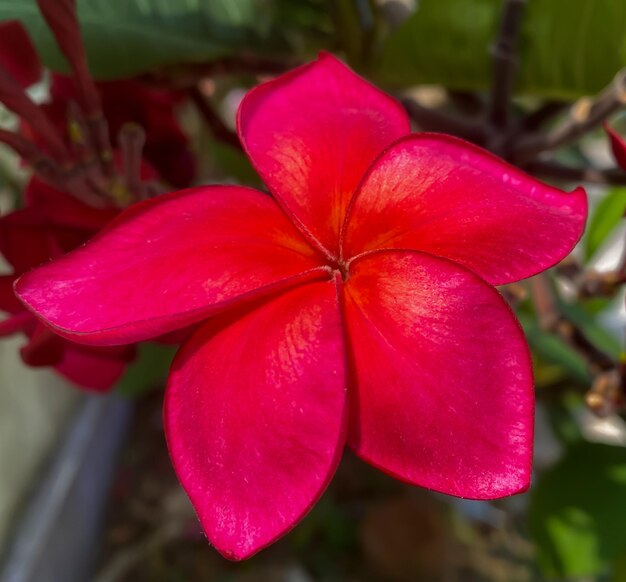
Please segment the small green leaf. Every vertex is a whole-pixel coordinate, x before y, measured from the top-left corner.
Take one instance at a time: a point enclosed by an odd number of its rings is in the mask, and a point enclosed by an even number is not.
[[[558,337],[540,328],[534,317],[526,314],[520,314],[518,317],[524,329],[525,334],[532,349],[542,361],[557,365],[565,371],[567,375],[576,380],[585,383],[589,382],[590,376],[585,362],[579,354],[565,343]]]
[[[626,520],[626,448],[584,442],[572,446],[560,462],[544,474],[531,490],[531,500],[529,516],[530,531],[537,548],[539,565],[547,576],[593,576],[606,571],[612,561],[626,551],[626,538],[624,531]]]
[[[585,406],[580,395],[571,392],[562,395],[560,398],[552,400],[545,408],[548,420],[554,434],[562,444],[572,445],[583,441],[580,425],[577,419],[578,411]]]
[[[580,305],[587,313],[593,316],[601,314],[604,311],[610,306],[613,300],[612,298],[602,297],[590,297],[581,301]]]
[[[623,350],[618,340],[609,332],[599,324],[594,316],[586,311],[582,306],[575,304],[560,302],[559,309],[563,315],[577,327],[579,328],[589,342],[590,342],[599,350],[616,359],[619,359]]]
[[[626,188],[614,188],[608,191],[596,208],[592,216],[587,229],[585,241],[585,259],[588,261],[597,251],[622,220],[626,211]]]
[[[152,343],[144,343],[139,346],[137,358],[129,367],[117,386],[117,390],[126,396],[137,397],[157,387],[163,386],[176,350],[175,346]]]
[[[521,36],[517,90],[521,93],[559,99],[569,99],[596,93],[609,83],[617,71],[626,65],[626,3],[622,0],[539,0],[526,2]],[[440,84],[457,90],[484,90],[489,86],[491,75],[490,47],[494,41],[503,4],[502,0],[419,0],[417,11],[387,39],[380,64],[379,80],[401,87],[422,83]]]

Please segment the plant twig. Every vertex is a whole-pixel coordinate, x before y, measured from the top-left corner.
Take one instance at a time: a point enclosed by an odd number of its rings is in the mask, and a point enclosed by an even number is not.
[[[519,163],[528,161],[547,151],[551,151],[573,142],[599,125],[609,116],[626,105],[626,69],[621,69],[611,83],[595,99],[587,98],[579,99],[570,109],[569,116],[561,123],[546,133],[534,133],[520,139],[514,144],[512,153],[515,161]]]
[[[164,523],[140,541],[130,546],[121,552],[115,558],[96,578],[96,582],[118,582],[125,579],[128,575],[131,572],[150,556],[182,536],[184,524],[175,521],[171,523]]]
[[[540,327],[547,331],[553,330],[559,319],[559,315],[550,285],[543,274],[539,274],[529,279],[529,288],[537,316]]]
[[[177,89],[188,89],[196,85],[201,79],[233,75],[266,75],[273,76],[284,72],[300,64],[298,61],[286,59],[281,60],[257,56],[249,54],[242,54],[223,58],[203,63],[194,63],[165,67],[155,72],[142,76],[142,80],[150,84],[167,85]]]
[[[523,11],[527,0],[504,0],[503,11],[497,38],[491,49],[493,73],[488,113],[488,120],[491,125],[500,128],[507,127],[509,123],[511,99],[518,65],[517,51],[521,27]]]
[[[544,104],[521,119],[519,125],[521,130],[525,132],[533,132],[539,130],[546,123],[564,112],[568,107],[568,103],[564,101],[549,101]]]
[[[214,138],[229,145],[241,150],[241,144],[236,133],[230,130],[218,114],[214,110],[196,85],[195,87],[189,89],[189,95],[212,134]]]
[[[155,513],[150,513],[142,519],[151,526],[150,531],[134,543],[124,547],[117,552],[95,577],[95,582],[117,582],[134,578],[128,577],[150,557],[177,540],[184,538],[187,530],[197,523],[193,510],[186,496],[182,490],[177,487],[163,495],[163,509]]]
[[[484,143],[484,133],[482,129],[482,124],[471,121],[458,117],[452,116],[437,110],[426,107],[411,99],[403,99],[402,102],[410,117],[415,123],[421,131],[431,131],[451,134],[479,144]]]
[[[481,114],[484,110],[485,104],[482,98],[478,94],[467,91],[448,90],[447,93],[452,104],[462,113],[469,116],[473,116]]]
[[[525,164],[518,164],[527,172],[539,178],[579,183],[582,182],[601,185],[626,185],[626,172],[622,170],[616,169],[602,170],[590,167],[577,167],[567,166],[551,161],[535,161]]]
[[[554,333],[579,354],[586,362],[590,372],[594,375],[615,369],[616,364],[610,356],[601,351],[592,343],[588,340],[584,334],[574,323],[570,321],[559,311],[557,302],[549,280],[546,275],[543,273],[529,279],[529,290],[537,313],[539,324],[544,330]]]

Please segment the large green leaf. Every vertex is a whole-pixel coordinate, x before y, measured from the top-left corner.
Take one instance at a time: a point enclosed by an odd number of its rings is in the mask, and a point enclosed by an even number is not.
[[[135,75],[163,65],[211,59],[225,55],[237,48],[264,48],[274,36],[270,34],[273,15],[272,0],[77,0],[78,12],[92,71],[97,78],[111,78]],[[0,0],[0,20],[19,19],[26,25],[46,64],[54,69],[61,69],[65,66],[52,37],[37,9],[35,0]]]
[[[626,188],[613,188],[603,198],[595,210],[589,223],[585,237],[585,256],[588,261],[591,258],[617,226],[623,217],[626,210]]]
[[[520,49],[520,64],[517,88],[520,92],[554,98],[570,98],[598,92],[626,62],[626,1],[618,0],[532,0],[526,3]],[[455,89],[486,89],[490,79],[490,60],[489,47],[493,43],[503,2],[499,0],[420,0],[417,11],[389,37],[383,52],[379,73],[380,80],[399,86],[421,83],[437,83]]]
[[[626,538],[624,531],[626,520],[626,448],[582,442],[571,447],[561,461],[543,476],[531,490],[531,501],[529,517],[531,534],[535,540],[539,563],[545,573],[550,576],[593,576],[607,569],[610,562],[626,551]]]
[[[613,574],[611,582],[626,582],[626,553],[624,553],[615,560],[613,564]]]

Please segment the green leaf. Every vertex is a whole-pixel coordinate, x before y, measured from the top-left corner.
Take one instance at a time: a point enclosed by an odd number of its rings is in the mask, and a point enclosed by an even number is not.
[[[561,461],[550,470],[546,472],[532,489],[529,516],[530,532],[537,548],[539,565],[547,576],[593,576],[607,570],[611,562],[626,551],[626,538],[624,531],[626,520],[626,448],[585,442],[581,442],[571,447]]]
[[[258,50],[267,46],[274,36],[271,29],[273,13],[271,0],[77,0],[79,18],[92,72],[96,78],[110,78],[130,76],[166,65],[219,58],[241,47]],[[0,20],[19,19],[26,25],[46,65],[55,70],[66,70],[66,64],[37,8],[35,0],[0,0]]]
[[[140,396],[154,388],[163,386],[177,347],[153,343],[143,343],[138,348],[138,355],[136,359],[129,367],[117,386],[117,390],[126,396],[135,397]]]
[[[566,372],[568,376],[578,381],[585,383],[589,382],[590,378],[586,363],[578,353],[556,336],[540,328],[534,317],[524,314],[518,316],[532,350],[546,363],[556,364]]]
[[[608,308],[614,300],[614,298],[600,297],[592,297],[584,299],[580,303],[581,307],[589,314],[595,316],[599,315]]]
[[[619,359],[623,351],[619,341],[609,332],[598,323],[593,315],[589,313],[580,305],[560,302],[559,309],[564,316],[582,331],[587,340],[593,344],[597,349],[616,359]]]
[[[597,251],[622,220],[626,211],[626,188],[614,188],[608,191],[596,208],[587,227],[585,242],[585,257],[588,261]]]
[[[521,38],[517,90],[521,93],[560,99],[568,99],[597,92],[611,81],[616,72],[626,64],[626,3],[622,0],[540,0],[526,3]],[[460,90],[483,90],[489,86],[491,72],[489,48],[494,41],[503,4],[502,0],[420,0],[417,11],[387,39],[380,63],[379,80],[398,86],[407,86],[420,83],[433,83]]]
[[[569,392],[556,399],[551,400],[545,407],[549,424],[554,434],[563,445],[572,445],[583,441],[580,425],[577,419],[581,409],[585,404],[580,395],[575,393]]]
[[[626,553],[623,553],[614,561],[613,566],[613,574],[611,582],[626,582]]]

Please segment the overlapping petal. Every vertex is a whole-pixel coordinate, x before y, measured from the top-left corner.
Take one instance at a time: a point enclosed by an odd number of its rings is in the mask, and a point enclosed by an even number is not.
[[[266,546],[288,530],[310,509],[327,485],[339,461],[345,438],[346,377],[344,349],[336,287],[332,281],[305,284],[251,310],[242,317],[221,317],[206,324],[184,344],[173,364],[167,387],[164,416],[169,449],[178,476],[189,495],[209,539],[222,554],[233,559],[245,558]]]
[[[120,212],[118,208],[112,206],[101,208],[94,208],[83,203],[69,194],[47,184],[34,176],[29,182],[24,192],[24,196],[27,208],[36,211],[42,223],[59,227],[69,230],[82,231],[86,233],[94,233],[110,222]]]
[[[586,196],[582,188],[568,194],[541,183],[478,147],[452,137],[433,134],[415,134],[394,144],[374,163],[355,196],[347,219],[343,255],[349,257],[371,249],[400,248],[419,250],[450,259],[470,269],[492,284],[504,284],[531,276],[552,266],[567,256],[582,235],[587,214]]]
[[[19,275],[84,243],[91,235],[113,219],[120,211],[114,208],[95,209],[83,204],[66,193],[50,187],[36,178],[31,178],[24,193],[26,206],[0,218],[0,253]]]
[[[249,298],[255,292],[270,292],[300,278],[314,277],[319,272],[317,258],[271,198],[257,191],[240,187],[216,187],[197,188],[161,196],[130,208],[85,246],[21,278],[16,285],[16,291],[24,303],[58,332],[68,337],[79,337],[81,342],[99,345],[134,342],[158,336],[201,320],[239,299]]]
[[[322,54],[318,60],[261,85],[249,92],[240,106],[238,118],[238,129],[241,140],[253,163],[270,190],[287,210],[330,252],[336,252],[339,232],[347,205],[360,179],[373,160],[392,142],[410,131],[409,119],[400,104],[358,76],[330,54]]]
[[[32,328],[23,330],[27,333],[29,340],[20,350],[20,354],[23,361],[26,365],[34,367],[40,367],[51,366],[57,364],[62,360],[65,348],[68,342],[51,331],[32,317]],[[26,309],[24,313],[32,316]]]
[[[89,348],[89,346],[72,345],[66,341],[64,347],[62,359],[54,366],[56,371],[71,382],[82,388],[99,392],[104,392],[111,388],[121,377],[134,355],[134,348],[128,348],[126,354],[121,354],[116,351],[111,352],[109,347]]]
[[[15,272],[20,273],[39,265],[51,258],[50,251],[50,234],[44,223],[43,218],[38,212],[28,208],[24,208],[13,212],[0,218],[0,254],[13,268]]]
[[[12,275],[0,275],[0,311],[8,312],[12,314],[23,310],[24,308],[22,304],[15,295],[13,289],[13,285],[15,281],[15,277]]]
[[[345,288],[345,312],[354,365],[355,384],[351,392],[348,442],[361,457],[385,471],[407,482],[457,496],[485,499],[516,493],[527,488],[530,478],[533,424],[533,384],[530,357],[522,332],[511,311],[496,290],[468,271],[446,260],[416,252],[382,251],[354,261]]]
[[[19,332],[29,329],[33,329],[37,325],[35,317],[31,314],[24,310],[20,312],[12,313],[3,319],[0,319],[0,338],[12,335]],[[5,311],[4,307],[0,309]]]

